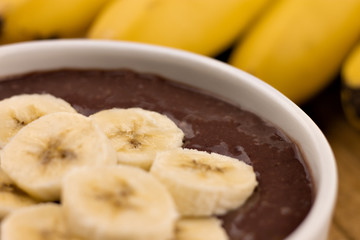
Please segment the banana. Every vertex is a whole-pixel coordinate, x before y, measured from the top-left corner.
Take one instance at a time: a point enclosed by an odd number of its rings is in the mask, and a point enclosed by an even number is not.
[[[360,44],[359,44],[355,47],[354,47],[343,63],[341,75],[344,83],[348,86],[354,88],[360,88],[360,70],[359,72],[360,66]]]
[[[155,176],[165,185],[173,197],[179,212],[182,216],[210,216],[216,214],[223,214],[242,205],[252,193],[257,185],[256,177],[252,167],[238,160],[222,155],[214,153],[209,153],[191,149],[176,149],[158,153],[150,171]]]
[[[63,192],[61,201],[64,207],[65,216],[73,233],[77,236],[92,240],[98,240],[102,239],[111,240],[168,240],[173,237],[175,224],[178,216],[174,202],[164,186],[149,173],[139,168],[121,165],[113,167],[109,166],[97,167],[86,167],[74,169],[66,175],[63,184]]]
[[[228,237],[225,232],[221,225],[220,219],[208,217],[210,218],[186,218],[178,220],[176,224],[176,235],[175,240],[228,240]]]
[[[183,141],[184,134],[181,129],[177,127],[175,123],[165,116],[156,112],[146,110],[139,108],[131,108],[127,109],[111,109],[101,111],[90,116],[102,129],[111,141],[117,152],[118,158],[118,163],[136,166],[148,170],[152,163],[157,151],[161,151],[179,147],[183,144],[182,139]]]
[[[44,115],[55,112],[76,112],[75,108],[72,108],[70,104],[61,99],[48,94],[21,94],[9,98],[3,99],[0,103],[0,121],[4,127],[0,129],[0,149],[2,149],[9,141],[20,129],[28,124],[34,120]]]
[[[41,39],[60,38],[83,37],[89,26],[99,11],[109,0],[28,0],[4,16],[3,22],[0,33],[0,43],[8,43]]]
[[[71,235],[69,231],[63,215],[63,210],[60,205],[53,203],[44,203],[39,205],[23,208],[12,213],[7,217],[6,217],[1,226],[1,239],[4,240],[52,240],[82,240]]]
[[[277,89],[297,104],[303,104],[329,84],[339,71],[343,60],[358,39],[360,32],[360,23],[359,19],[360,11],[360,0],[333,1],[323,0],[281,0],[274,4],[249,32],[238,44],[230,56],[229,63],[260,78]]]
[[[29,196],[17,187],[10,178],[6,175],[4,171],[0,169],[0,219],[4,218],[6,216],[10,213],[18,209],[29,206],[37,204],[38,202]]]
[[[0,23],[1,23],[7,14],[17,8],[21,5],[25,3],[26,1],[30,1],[28,0],[1,0],[0,3]]]
[[[115,0],[107,5],[95,20],[90,29],[87,36],[90,38],[101,39],[113,39],[142,42],[178,48],[206,55],[213,56],[227,48],[238,36],[244,32],[252,22],[271,1],[267,0],[195,0],[191,1],[177,0]]]
[[[77,113],[59,112],[46,115],[32,122],[20,130],[11,140],[6,146],[1,153],[1,167],[18,186],[30,195],[38,199],[46,201],[51,201],[58,200],[60,196],[62,178],[69,170],[80,166],[89,165],[116,165],[116,153],[106,136],[96,124],[89,118]]]
[[[360,93],[360,44],[353,49],[344,62],[341,73],[341,79],[342,83],[341,90],[341,99],[342,107],[346,117],[351,125],[360,130],[360,103],[359,99]]]

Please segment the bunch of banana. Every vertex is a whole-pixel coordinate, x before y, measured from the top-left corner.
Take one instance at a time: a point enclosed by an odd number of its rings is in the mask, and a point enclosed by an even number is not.
[[[58,38],[83,37],[88,28],[100,10],[109,0],[5,0],[8,2],[14,1],[14,3],[4,5],[6,7],[1,14],[2,22],[0,38],[0,43],[8,43],[41,39]]]
[[[301,104],[308,100],[328,84],[340,70],[341,65],[345,57],[356,42],[360,34],[360,0],[355,0],[282,0],[275,3],[257,23],[239,44],[233,52],[229,62],[233,65],[250,73],[269,83],[287,96],[296,103]]]
[[[184,132],[165,115],[139,108],[103,110],[87,117],[79,113],[69,104],[63,100],[47,94],[23,94],[0,101],[0,117],[8,127],[9,133],[0,133],[2,144],[0,178],[0,217],[4,218],[1,227],[1,240],[41,239],[102,240],[128,239],[141,240],[171,240],[206,239],[227,240],[228,238],[219,220],[214,216],[223,214],[242,205],[253,192],[257,185],[256,175],[252,167],[240,161],[223,155],[181,148]]]
[[[238,39],[230,56],[229,63],[262,79],[283,93],[296,103],[301,105],[309,100],[329,83],[339,71],[345,57],[356,42],[360,33],[360,23],[357,18],[360,13],[360,0],[272,0],[195,0],[191,1],[177,0],[0,0],[0,44],[40,39],[85,37],[93,39],[108,39],[141,42],[178,48],[213,57],[230,47]]]
[[[343,65],[341,74],[342,80],[341,99],[344,112],[346,116],[349,121],[355,128],[360,129],[360,45],[357,45],[352,51],[347,58]]]

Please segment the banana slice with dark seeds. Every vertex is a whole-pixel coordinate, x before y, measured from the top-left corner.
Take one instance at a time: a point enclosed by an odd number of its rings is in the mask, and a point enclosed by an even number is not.
[[[174,202],[166,188],[153,176],[149,173],[139,168],[128,166],[104,166],[102,167],[85,167],[72,170],[65,178],[63,187],[62,200],[66,218],[73,233],[86,239],[95,239],[118,240],[122,239],[143,240],[168,240],[173,237],[175,225],[178,215]]]
[[[166,116],[159,113],[139,108],[130,108],[128,109],[113,109],[101,111],[91,116],[90,117],[96,121],[111,141],[117,152],[119,163],[140,167],[147,170],[150,168],[157,152],[180,147],[183,143],[184,132],[176,126],[176,124]]]
[[[205,217],[203,218],[186,218],[178,220],[176,224],[176,229],[175,233],[176,235],[175,240],[228,240],[228,236],[227,236],[225,231],[222,227],[220,220],[214,217]]]
[[[75,113],[76,111],[71,105],[62,99],[53,96],[48,94],[21,94],[9,98],[3,99],[0,103],[0,123],[5,127],[0,128],[0,148],[3,148],[14,135],[22,128],[31,122],[47,114],[55,112],[71,112]]]
[[[6,146],[1,153],[1,167],[19,187],[32,196],[38,199],[46,201],[53,201],[60,199],[61,184],[63,176],[70,170],[77,167],[87,165],[116,165],[116,153],[108,139],[98,126],[89,118],[77,113],[58,112],[46,115],[32,122],[18,132]]]
[[[236,159],[226,156],[214,153],[210,153],[189,149],[176,149],[158,153],[158,154],[151,168],[150,172],[160,180],[167,188],[173,197],[178,209],[179,213],[184,216],[210,216],[216,214],[223,214],[242,205],[252,193],[257,185],[256,175],[252,167]]]
[[[63,215],[63,211],[60,205],[52,203],[44,203],[38,205],[25,208],[15,211],[4,220],[1,227],[1,239],[4,240],[66,240],[86,240],[73,236],[69,231]]]
[[[16,186],[14,182],[10,179],[4,171],[0,169],[0,219],[4,218],[6,216],[10,213],[18,209],[34,205],[38,203],[38,201],[32,198],[27,194]]]

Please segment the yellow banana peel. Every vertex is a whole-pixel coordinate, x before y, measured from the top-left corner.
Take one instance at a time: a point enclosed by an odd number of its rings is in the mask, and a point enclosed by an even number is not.
[[[190,0],[115,0],[104,9],[92,26],[88,34],[88,38],[105,39],[112,39],[141,42],[166,46],[182,49],[205,55],[213,56],[228,47],[240,34],[244,32],[249,25],[258,15],[272,0]]]
[[[341,99],[342,105],[345,115],[351,124],[360,131],[360,44],[358,44],[351,52],[346,59],[342,67],[341,74],[342,85],[341,88]]]
[[[347,57],[343,64],[341,74],[343,82],[348,86],[354,88],[359,88],[360,90],[360,44],[358,44],[350,53]]]
[[[250,73],[265,81],[283,93],[297,104],[303,104],[321,90],[339,73],[342,62],[347,54],[357,41],[360,35],[360,0],[281,0],[274,5],[259,21],[244,39],[239,44],[231,56],[229,62],[233,65]]]
[[[22,3],[23,5],[26,1],[30,1],[28,0],[0,0],[0,18],[1,20],[10,12],[14,9],[18,8]]]
[[[32,40],[41,39],[56,38],[83,37],[87,29],[101,8],[108,0],[28,0],[23,3],[16,6],[7,14],[3,18],[3,22],[0,33],[0,43],[8,43]]]

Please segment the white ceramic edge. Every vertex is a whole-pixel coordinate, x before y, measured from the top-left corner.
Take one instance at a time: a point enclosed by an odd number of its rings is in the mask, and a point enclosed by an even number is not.
[[[302,142],[301,149],[305,155],[314,154],[319,160],[315,162],[309,162],[310,167],[316,176],[315,182],[317,190],[315,201],[309,214],[302,223],[287,239],[296,240],[312,240],[326,239],[337,195],[337,170],[334,155],[324,135],[311,119],[296,105],[279,92],[262,81],[247,73],[216,60],[184,51],[168,48],[128,42],[77,40],[58,40],[54,41],[43,41],[6,45],[0,47],[0,76],[15,74],[36,70],[43,70],[69,66],[82,68],[102,66],[110,68],[118,67],[120,65],[136,66],[137,57],[145,58],[149,62],[149,66],[135,67],[133,69],[141,71],[157,72],[159,63],[169,64],[169,68],[161,69],[161,75],[177,79],[173,75],[177,67],[171,68],[173,64],[188,68],[192,74],[202,68],[206,68],[209,76],[214,76],[214,79],[223,78],[224,83],[229,85],[225,92],[220,89],[214,93],[220,95],[224,98],[240,101],[243,108],[247,109],[276,124],[282,121],[281,128],[297,141],[296,135],[303,135],[298,131],[305,131],[309,133]],[[105,57],[100,56],[111,55],[115,58],[120,54],[125,57],[129,57],[134,60],[127,62],[114,62]],[[211,80],[208,87],[207,79],[199,79],[197,82],[187,82],[198,87],[205,86],[210,92],[212,84]],[[65,61],[58,63],[46,60],[55,55],[59,57],[64,57]],[[236,95],[236,87],[241,85],[245,89],[240,97]],[[269,108],[260,106],[265,102],[273,102],[275,107]],[[241,99],[252,99],[253,103],[242,102]],[[70,50],[73,59],[66,59]],[[88,53],[89,59],[82,61]],[[292,127],[294,123],[298,125],[296,129]],[[274,110],[278,111],[276,115],[272,115]],[[90,57],[97,55],[96,60]],[[257,98],[252,97],[256,92]],[[192,75],[188,79],[197,77]],[[23,57],[19,57],[20,52]],[[319,150],[314,152],[314,148]]]

